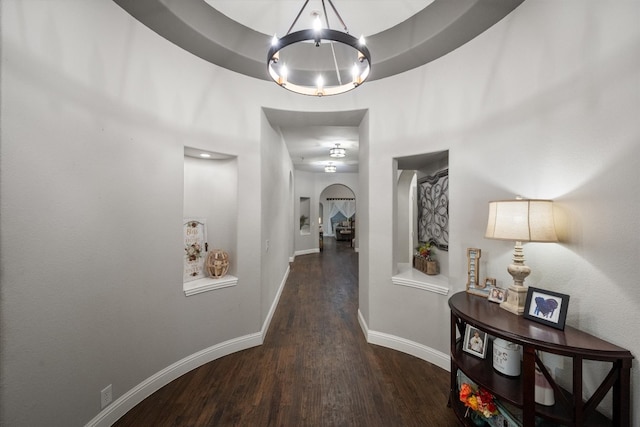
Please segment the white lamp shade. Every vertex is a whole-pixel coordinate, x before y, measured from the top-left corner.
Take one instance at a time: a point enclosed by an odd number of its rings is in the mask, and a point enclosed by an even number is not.
[[[544,242],[557,242],[558,240],[555,229],[553,210],[553,204],[551,200],[515,200],[493,201],[489,203],[489,215],[485,237],[495,239],[517,241]]]

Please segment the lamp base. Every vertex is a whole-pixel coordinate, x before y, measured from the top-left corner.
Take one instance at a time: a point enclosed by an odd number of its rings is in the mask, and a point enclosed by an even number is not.
[[[508,289],[506,302],[505,301],[500,304],[500,307],[514,314],[519,315],[523,315],[525,306],[528,288],[525,286],[510,285]]]

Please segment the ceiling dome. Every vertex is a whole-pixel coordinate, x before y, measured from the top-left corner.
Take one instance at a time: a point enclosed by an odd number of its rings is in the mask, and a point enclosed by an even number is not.
[[[380,0],[375,2],[353,1],[352,5],[361,4],[359,14],[354,24],[362,27],[362,31],[380,31],[374,34],[367,34],[367,45],[372,55],[372,71],[369,80],[382,79],[421,66],[450,52],[472,39],[499,21],[525,0]],[[224,68],[258,79],[270,80],[265,67],[265,58],[275,31],[283,34],[287,29],[266,16],[264,20],[279,26],[266,35],[264,25],[252,24],[258,11],[247,6],[245,2],[217,0],[200,1],[172,0],[113,0],[138,20],[166,39],[205,60]],[[293,10],[281,19],[291,22],[291,14],[297,13],[299,4],[292,2],[259,2],[253,1],[248,3],[278,5],[280,9],[294,5]],[[342,3],[334,1],[348,24],[351,18],[342,12]],[[225,12],[215,9],[216,4]],[[242,2],[242,9],[236,6]],[[246,25],[256,25],[255,29]]]

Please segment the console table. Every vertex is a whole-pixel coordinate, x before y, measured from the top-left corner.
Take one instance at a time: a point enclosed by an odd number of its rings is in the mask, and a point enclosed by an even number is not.
[[[567,326],[561,331],[510,313],[484,298],[464,292],[455,293],[449,300],[451,315],[451,383],[449,403],[460,420],[466,425],[472,425],[469,419],[464,417],[466,409],[459,399],[457,376],[459,370],[475,383],[490,391],[497,399],[506,401],[522,410],[523,427],[532,427],[536,425],[536,417],[541,421],[549,421],[568,426],[630,426],[630,374],[633,356],[629,351],[574,328]],[[462,341],[467,323],[491,335],[521,345],[523,350],[521,375],[515,378],[502,375],[493,369],[491,346],[484,360],[462,351]],[[572,390],[568,391],[557,385],[535,352],[540,351],[564,356],[572,359]],[[585,402],[583,398],[583,360],[594,360],[608,363],[610,370],[592,396]],[[535,372],[536,364],[554,389],[555,403],[552,407],[535,404]],[[595,409],[610,389],[613,389],[613,420],[608,419]]]

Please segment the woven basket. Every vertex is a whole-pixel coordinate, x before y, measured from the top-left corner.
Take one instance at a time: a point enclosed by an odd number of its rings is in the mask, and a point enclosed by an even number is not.
[[[430,261],[423,257],[418,256],[414,256],[413,267],[427,275],[438,275],[438,265],[437,261]]]

